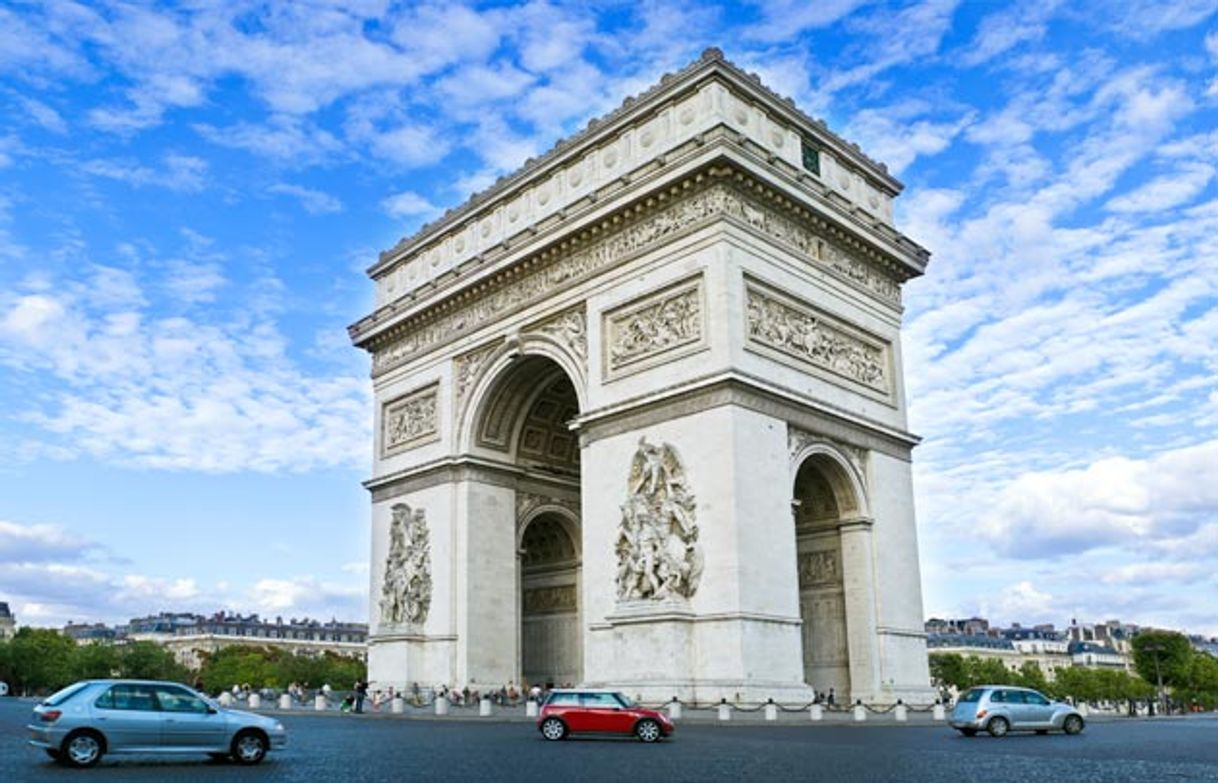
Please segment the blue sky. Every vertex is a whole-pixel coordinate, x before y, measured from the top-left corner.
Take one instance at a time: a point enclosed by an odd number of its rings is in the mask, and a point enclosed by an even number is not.
[[[1218,634],[1218,13],[1212,0],[1172,2],[827,2],[390,4],[383,2],[74,3],[0,4],[0,592],[26,624],[122,619],[161,608],[354,618],[366,615],[370,422],[367,358],[348,345],[344,327],[371,309],[371,286],[362,273],[376,253],[713,45],[890,167],[908,186],[896,207],[899,226],[935,253],[927,277],[907,285],[905,349],[912,428],[925,438],[915,462],[927,615],[983,612],[998,622],[1120,619]]]

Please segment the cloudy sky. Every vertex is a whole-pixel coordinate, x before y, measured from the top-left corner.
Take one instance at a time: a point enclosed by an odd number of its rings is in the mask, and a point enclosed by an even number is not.
[[[123,619],[157,609],[258,611],[268,615],[366,617],[368,506],[363,488],[371,453],[368,359],[347,344],[344,327],[372,307],[364,270],[380,250],[713,45],[890,167],[908,186],[898,203],[898,224],[935,254],[927,276],[908,285],[905,344],[912,427],[926,439],[915,457],[927,615],[987,614],[997,622],[1121,619],[1218,634],[1218,24],[1213,0],[1066,2],[779,0],[741,4],[629,2],[433,4],[366,2],[55,3],[0,5],[0,594],[26,624]]]

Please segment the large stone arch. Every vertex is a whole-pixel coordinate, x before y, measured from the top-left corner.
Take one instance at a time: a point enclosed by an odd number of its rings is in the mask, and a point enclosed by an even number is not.
[[[477,447],[477,429],[495,395],[506,384],[526,373],[522,367],[533,360],[544,359],[556,365],[570,380],[581,410],[587,410],[587,378],[584,360],[570,346],[544,332],[510,336],[500,345],[492,349],[482,361],[456,411],[457,449],[459,453],[469,453]]]

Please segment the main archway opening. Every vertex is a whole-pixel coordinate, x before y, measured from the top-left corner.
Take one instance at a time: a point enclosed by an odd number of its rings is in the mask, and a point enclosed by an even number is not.
[[[518,681],[524,686],[574,684],[582,680],[582,641],[580,621],[580,453],[578,436],[570,427],[579,412],[579,399],[571,378],[554,360],[536,354],[518,357],[499,370],[475,421],[474,444],[478,449],[496,452],[510,466],[516,496],[517,624],[516,650]]]
[[[804,680],[816,693],[826,696],[832,695],[837,703],[848,703],[851,685],[847,618],[842,562],[841,521],[857,513],[857,499],[841,464],[828,454],[814,453],[802,462],[796,474],[793,497],[802,637]]]

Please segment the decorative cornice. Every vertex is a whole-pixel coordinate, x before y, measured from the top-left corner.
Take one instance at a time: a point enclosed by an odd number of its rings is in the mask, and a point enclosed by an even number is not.
[[[380,375],[429,350],[568,289],[593,276],[717,218],[731,220],[793,250],[830,275],[862,289],[888,306],[899,307],[899,284],[912,274],[905,266],[803,205],[760,183],[749,173],[730,165],[711,165],[664,189],[640,199],[601,221],[548,246],[486,279],[454,293],[373,336],[362,338],[358,334],[374,325],[366,319],[351,327],[352,336],[373,354],[373,376]]]

